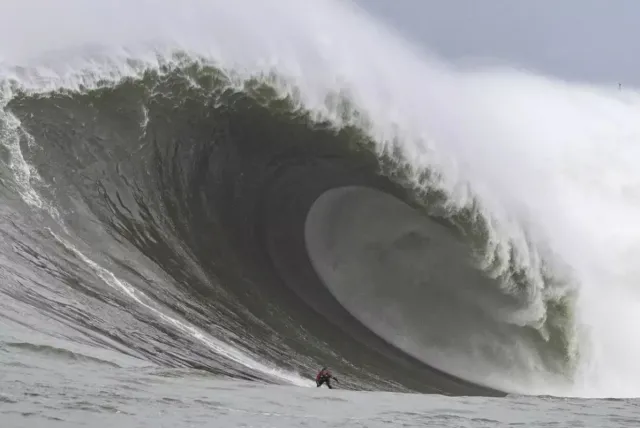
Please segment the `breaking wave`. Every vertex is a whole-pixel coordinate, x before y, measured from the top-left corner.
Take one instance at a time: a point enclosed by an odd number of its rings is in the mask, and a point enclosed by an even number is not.
[[[166,366],[200,368],[231,377],[307,385],[317,367],[329,364],[351,388],[499,395],[505,392],[571,394],[633,394],[634,389],[606,360],[617,350],[631,348],[602,333],[633,310],[633,268],[615,270],[637,245],[627,234],[591,231],[592,222],[626,221],[638,208],[632,197],[640,175],[620,165],[617,178],[603,164],[583,175],[603,141],[618,143],[610,149],[613,163],[634,156],[640,130],[630,113],[639,111],[638,98],[619,99],[602,89],[571,87],[508,71],[460,72],[426,60],[347,6],[320,1],[313,14],[297,6],[247,2],[252,12],[235,16],[242,6],[194,3],[184,6],[216,21],[251,24],[261,12],[285,24],[266,35],[229,25],[214,29],[212,45],[163,42],[121,51],[101,45],[61,51],[43,60],[6,59],[3,67],[3,107],[0,119],[2,206],[2,318],[50,337],[112,350]],[[330,36],[320,30],[331,12],[346,27]],[[618,316],[601,323],[599,306],[621,303]],[[592,244],[608,245],[612,258],[599,258]],[[30,349],[61,349],[60,344],[33,343]],[[153,13],[168,19],[172,7],[164,5]],[[609,202],[596,209],[582,210],[578,205],[595,206],[599,197]],[[79,355],[75,349],[60,350],[65,355]]]

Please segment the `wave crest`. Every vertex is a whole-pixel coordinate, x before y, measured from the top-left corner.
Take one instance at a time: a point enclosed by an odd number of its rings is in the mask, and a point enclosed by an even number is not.
[[[99,254],[146,295],[235,346],[296,371],[310,371],[323,361],[350,375],[359,388],[394,388],[453,393],[497,393],[465,381],[514,391],[543,377],[570,380],[575,364],[571,286],[529,245],[516,245],[500,236],[494,220],[466,185],[467,197],[456,196],[432,160],[424,164],[409,157],[400,133],[380,139],[365,111],[358,108],[346,89],[326,94],[322,109],[308,109],[299,88],[278,74],[259,74],[248,79],[180,53],[162,66],[120,80],[97,80],[88,87],[44,91],[16,90],[5,109],[20,120],[23,138],[34,139],[26,159],[42,180],[35,188],[60,212],[63,226]],[[317,214],[316,205],[333,192],[354,187],[369,189],[340,210],[357,213],[358,221]],[[354,268],[339,281],[326,275],[333,262]],[[162,361],[213,368],[201,358],[183,356]],[[159,356],[145,345],[147,339],[127,340],[129,346],[153,359]],[[224,360],[216,359],[215,368],[239,376],[257,376],[241,368],[230,370]],[[77,290],[108,301],[105,290],[86,286]],[[402,323],[382,322],[377,313],[401,316]],[[362,239],[370,243],[376,256],[363,257]],[[450,267],[420,265],[434,259],[451,262]],[[322,243],[322,257],[313,249],[310,260],[306,249]],[[175,337],[163,345],[172,350],[182,342]],[[406,214],[388,217],[383,212],[400,208]],[[344,290],[361,293],[358,299],[345,298]],[[449,294],[436,306],[430,306],[434,296]],[[432,153],[425,148],[418,159],[428,159]],[[342,239],[340,244],[326,245],[329,238]],[[314,239],[304,227],[314,223]],[[465,369],[472,363],[481,368],[472,373]],[[434,232],[436,244],[424,244]],[[387,238],[375,237],[386,230]],[[381,257],[394,261],[380,264]]]

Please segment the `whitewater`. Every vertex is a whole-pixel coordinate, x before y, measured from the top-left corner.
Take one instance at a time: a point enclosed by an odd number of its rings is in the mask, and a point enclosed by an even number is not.
[[[382,427],[393,423],[495,426],[517,421],[536,425],[553,420],[631,423],[636,419],[634,399],[640,395],[640,270],[636,264],[640,253],[640,93],[634,89],[565,81],[507,66],[464,67],[452,65],[407,40],[348,1],[241,0],[127,1],[99,2],[26,0],[5,5],[0,28],[0,123],[1,253],[0,358],[7,371],[0,399],[9,425],[82,423],[82,411],[135,419],[153,426],[159,415],[173,414],[175,424],[205,424],[215,417],[229,425],[322,426],[359,423]],[[342,382],[335,391],[316,390],[313,375],[322,365],[330,365]],[[316,414],[317,403],[336,405],[334,416]],[[531,407],[548,409],[541,417],[531,412]]]

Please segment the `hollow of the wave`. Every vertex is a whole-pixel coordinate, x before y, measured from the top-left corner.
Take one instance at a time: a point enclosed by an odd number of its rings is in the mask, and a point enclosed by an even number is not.
[[[530,392],[530,384],[556,366],[561,372],[564,348],[555,346],[534,326],[517,324],[513,315],[530,308],[526,293],[504,293],[500,281],[484,275],[474,262],[472,238],[455,232],[446,210],[432,209],[439,197],[423,199],[412,192],[392,158],[380,158],[375,145],[360,128],[313,120],[312,115],[263,79],[252,79],[235,89],[222,70],[189,60],[87,92],[51,93],[44,97],[21,93],[8,106],[40,149],[27,157],[50,187],[58,191],[48,196],[67,214],[66,224],[86,242],[106,242],[95,230],[96,220],[112,236],[133,246],[153,264],[132,265],[128,252],[109,242],[94,252],[111,254],[123,267],[119,275],[128,277],[139,289],[177,311],[196,306],[188,315],[200,328],[226,332],[266,360],[312,376],[318,365],[327,364],[353,383],[353,388],[405,390],[463,395],[496,394],[500,391]],[[234,377],[259,378],[263,375],[241,365],[230,370],[226,358],[211,353],[171,357],[185,346],[179,341],[171,344],[171,352],[157,353],[132,342],[132,347],[165,364],[183,364],[209,368]],[[142,270],[159,270],[172,281],[176,294],[130,274]],[[426,212],[445,216],[437,221]]]
[[[371,330],[390,343],[422,361],[445,372],[480,384],[496,386],[511,391],[523,391],[539,380],[548,376],[547,363],[539,352],[539,343],[523,327],[509,322],[508,314],[518,310],[519,300],[502,292],[494,280],[477,268],[467,245],[459,240],[450,229],[428,217],[393,196],[371,188],[356,186],[346,186],[325,191],[312,205],[305,224],[306,245],[312,265],[328,289],[350,313]]]
[[[241,90],[232,90],[219,69],[191,63],[161,72],[153,72],[87,92],[50,93],[45,97],[20,94],[9,105],[25,131],[42,149],[29,154],[29,160],[49,187],[43,191],[65,215],[65,224],[85,242],[93,242],[94,258],[108,253],[116,263],[118,277],[127,278],[135,288],[188,318],[198,327],[277,364],[312,378],[319,365],[328,365],[341,375],[345,387],[443,393],[459,395],[502,394],[436,371],[385,342],[346,311],[319,280],[308,259],[304,241],[304,226],[311,204],[328,189],[357,184],[403,193],[378,171],[377,159],[356,129],[336,129],[328,123],[316,123],[268,86],[252,80]],[[272,380],[261,372],[195,345],[185,346],[181,334],[166,343],[167,348],[158,353],[154,336],[127,334],[120,336],[133,350],[160,364],[203,368],[236,378]],[[137,272],[158,272],[165,278],[157,283],[138,276]],[[136,261],[122,244],[136,249],[142,257]],[[105,240],[104,235],[116,237],[117,243]],[[102,293],[104,284],[94,286]]]

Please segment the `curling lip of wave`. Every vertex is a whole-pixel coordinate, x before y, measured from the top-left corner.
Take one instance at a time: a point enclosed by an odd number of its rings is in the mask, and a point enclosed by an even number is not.
[[[333,366],[353,388],[402,390],[471,395],[503,395],[499,391],[472,383],[428,366],[382,340],[346,311],[320,282],[306,255],[304,225],[310,207],[321,193],[337,186],[360,184],[403,197],[406,191],[379,172],[379,163],[370,141],[356,128],[337,129],[331,122],[318,123],[262,80],[246,81],[242,89],[234,89],[222,71],[191,61],[99,88],[81,92],[53,91],[44,96],[19,93],[7,105],[37,146],[27,157],[45,184],[37,190],[59,210],[65,229],[64,245],[70,250],[58,256],[71,258],[59,263],[79,278],[72,282],[75,292],[94,297],[98,306],[116,297],[126,310],[160,315],[140,326],[144,334],[132,334],[130,326],[119,324],[117,312],[96,312],[107,318],[90,324],[93,332],[114,337],[132,351],[163,364],[199,367],[234,377],[274,381],[265,370],[228,358],[211,347],[205,350],[197,336],[184,337],[185,329],[174,323],[172,340],[163,339],[162,352],[148,350],[169,319],[154,309],[158,304],[208,334],[215,335],[253,356],[296,371],[308,372],[315,369],[308,359]],[[74,257],[85,261],[107,283],[126,278],[126,296],[115,297],[93,278],[74,269]],[[77,242],[93,243],[88,256],[75,249]],[[68,308],[46,309],[56,316],[72,316]],[[146,281],[148,275],[164,277],[163,281]],[[109,259],[109,272],[101,267]],[[140,255],[131,259],[132,250]]]
[[[386,193],[368,187],[349,186],[332,188],[316,199],[306,220],[305,231],[307,249],[315,270],[334,296],[359,320],[389,342],[433,366],[471,381],[483,384],[498,385],[505,390],[518,391],[522,384],[532,385],[541,378],[563,377],[572,371],[567,361],[565,331],[552,324],[566,322],[560,301],[548,307],[550,326],[537,329],[533,326],[513,324],[511,315],[527,309],[529,302],[527,294],[506,293],[500,287],[500,282],[479,268],[468,241],[460,238],[446,218],[431,217]],[[518,373],[518,379],[512,383],[504,379],[503,371]]]

